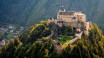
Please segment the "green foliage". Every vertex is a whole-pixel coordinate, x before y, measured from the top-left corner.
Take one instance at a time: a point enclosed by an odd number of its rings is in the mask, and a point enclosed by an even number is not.
[[[52,40],[49,40],[44,42],[39,42],[38,41],[34,43],[33,44],[31,47],[27,50],[26,54],[27,54],[27,56],[29,58],[39,57],[40,58],[48,57],[48,58],[53,57],[55,56],[56,53],[55,52],[54,48],[53,49]],[[53,55],[54,55],[54,56]]]
[[[20,40],[23,42],[31,42],[31,43],[37,40],[37,39],[41,39],[40,38],[48,36],[51,32],[49,28],[48,29],[47,25],[41,24],[37,24],[31,27],[27,30],[20,36]]]
[[[104,52],[103,54],[104,50],[104,39],[103,35],[101,31],[96,24],[94,24],[89,31],[89,36],[85,36],[79,41],[78,41],[74,47],[71,47],[69,44],[68,48],[67,46],[65,50],[63,50],[62,56],[66,58],[70,57],[73,58],[73,57],[76,58],[78,57],[83,58],[93,58],[104,57]]]
[[[47,26],[48,22],[49,21],[40,21],[40,24],[46,24]]]
[[[9,37],[13,37],[15,34],[8,33],[7,37],[8,36]]]
[[[18,38],[14,40],[12,40],[2,48],[1,52],[0,57],[5,58],[11,57],[11,58],[15,57],[15,51],[18,46],[22,45],[22,44],[19,40]]]
[[[71,26],[61,26],[63,27],[59,28],[59,34],[61,35],[70,36],[74,36],[74,31],[75,31],[73,27]]]
[[[7,57],[12,58],[38,58],[36,57],[41,58],[70,58],[68,57],[73,58],[78,58],[76,57],[83,58],[93,58],[104,57],[104,37],[101,31],[95,23],[89,30],[89,35],[82,36],[82,39],[77,41],[76,43],[71,45],[70,43],[66,48],[64,48],[61,46],[63,45],[58,45],[58,42],[53,40],[53,38],[48,39],[46,38],[49,34],[50,36],[50,34],[53,29],[56,33],[57,31],[59,35],[63,35],[59,37],[63,38],[58,41],[62,43],[63,43],[62,41],[66,42],[67,41],[72,39],[73,38],[67,36],[73,36],[73,35],[75,31],[73,27],[69,26],[58,27],[57,25],[53,24],[45,24],[41,23],[43,24],[37,24],[31,27],[24,32],[19,38],[12,40],[0,50],[0,57],[2,58],[6,58],[4,57],[9,58]],[[58,49],[61,49],[62,48],[62,53],[58,54]],[[54,29],[55,28],[57,29]]]
[[[63,44],[68,41],[74,39],[72,37],[64,36],[60,36],[59,43],[62,43]]]

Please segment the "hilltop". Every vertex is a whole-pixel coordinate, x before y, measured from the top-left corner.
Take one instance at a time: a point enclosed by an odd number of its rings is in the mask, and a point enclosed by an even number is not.
[[[101,11],[103,11],[103,8],[100,6],[102,5],[104,1],[102,0],[90,0],[92,1],[86,0],[88,1],[82,0],[76,1],[78,0],[66,0],[62,3],[66,5],[65,9],[62,5],[58,12],[54,11],[57,10],[58,10],[58,6],[61,4],[56,3],[60,1],[56,0],[58,1],[50,0],[44,0],[46,1],[40,0],[21,0],[23,1],[18,0],[18,3],[17,0],[11,0],[6,2],[3,0],[0,8],[2,8],[0,13],[2,16],[0,17],[2,22],[8,22],[9,18],[10,19],[9,23],[11,23],[23,25],[27,26],[28,25],[32,25],[32,26],[25,30],[24,32],[17,36],[16,37],[15,39],[10,40],[10,42],[5,45],[4,43],[4,39],[2,42],[3,47],[0,46],[0,57],[3,58],[70,58],[68,57],[73,58],[103,58],[104,56],[104,37],[103,33],[100,29],[100,28],[104,29],[101,27],[99,28],[97,24],[91,23],[93,22],[101,23],[99,25],[102,26],[101,24],[103,24],[103,19],[102,21],[103,16]],[[14,32],[12,31],[16,28],[13,29],[13,26],[11,26],[10,25],[10,32]],[[12,10],[11,11],[7,11],[6,5],[8,5],[9,7],[7,8]],[[40,23],[38,24],[34,24],[34,25],[31,24],[36,23],[38,23],[40,20]],[[17,6],[17,10],[14,9],[15,6]],[[2,13],[3,10],[5,11],[7,12]],[[10,7],[9,4],[9,3],[13,3],[15,4],[10,4]],[[65,10],[67,9],[70,9],[70,11]],[[23,8],[19,6],[23,5]],[[41,19],[46,19],[42,21],[41,20]],[[98,6],[96,7],[92,8],[94,7],[92,6]],[[21,27],[18,29],[22,28],[23,30],[23,27]],[[82,12],[80,11],[77,10],[82,10]],[[99,20],[96,18],[100,18]],[[8,4],[5,5],[5,3],[6,3]],[[57,16],[55,15],[56,13],[57,15]],[[101,21],[101,22],[99,21],[100,19]],[[96,8],[99,7],[98,9]],[[90,21],[91,20],[92,20],[92,22]],[[4,8],[4,4],[5,6]],[[13,18],[12,16],[13,14]],[[11,36],[10,34],[9,36]],[[73,4],[74,3],[76,4]],[[99,9],[100,8],[102,9]],[[94,10],[95,9],[97,10]],[[74,11],[75,10],[77,11]],[[100,14],[102,15],[99,15]],[[89,17],[86,17],[87,16]],[[20,20],[22,21],[19,21]],[[12,27],[12,30],[11,28]],[[90,20],[89,19],[90,18]]]
[[[68,11],[63,8],[63,7],[58,11],[57,16],[57,18],[49,18],[48,20],[44,21],[40,21],[40,24],[35,24],[31,26],[31,27],[27,29],[20,35],[15,39],[12,40],[7,44],[3,47],[0,47],[0,57],[5,58],[9,58],[7,57],[14,58],[32,58],[36,57],[41,58],[58,58],[62,57],[66,58],[70,57],[71,58],[78,58],[76,57],[83,58],[98,58],[104,57],[104,36],[102,32],[97,25],[98,24],[94,24],[89,21],[87,21],[86,15],[84,13],[80,12],[72,11]]]
[[[82,57],[87,58],[93,58],[104,57],[104,37],[101,31],[95,23],[89,30],[89,35],[85,35],[83,34],[79,40],[72,44],[69,44],[69,40],[70,42],[75,36],[74,37],[76,30],[75,32],[75,28],[69,25],[67,26],[63,26],[61,27],[56,24],[52,23],[48,23],[47,21],[41,21],[41,23],[40,24],[36,24],[30,27],[29,29],[25,30],[25,32],[20,36],[16,39],[14,40],[12,40],[6,45],[2,48],[0,53],[0,57],[4,58],[5,57],[10,57],[25,58],[23,57],[28,58],[32,58],[36,57],[43,58],[49,57],[47,58],[52,58],[57,57],[55,58],[65,57],[65,58],[69,57],[73,58],[73,57],[77,58],[76,57],[84,58]],[[48,36],[50,36],[52,32],[50,31],[54,30],[55,28],[55,30],[54,34],[50,37]]]

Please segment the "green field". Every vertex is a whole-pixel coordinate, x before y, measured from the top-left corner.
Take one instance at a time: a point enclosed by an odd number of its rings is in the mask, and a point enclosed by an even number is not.
[[[60,36],[59,43],[63,43],[62,44],[69,40],[72,40],[73,38],[69,36],[62,36],[64,35]]]
[[[8,37],[12,37],[16,34],[8,33],[7,37],[8,35]]]

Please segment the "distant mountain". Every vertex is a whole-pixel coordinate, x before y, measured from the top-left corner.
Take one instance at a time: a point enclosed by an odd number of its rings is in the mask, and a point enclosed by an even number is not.
[[[26,25],[31,25],[37,23],[41,20],[45,20],[50,17],[56,17],[56,14],[59,8],[61,3],[60,4],[60,0],[43,0],[45,1],[41,0],[0,0],[0,22],[9,23],[15,24]],[[84,12],[87,16],[88,19],[98,23],[98,24],[102,25],[104,21],[103,22],[104,14],[104,9],[103,4],[104,6],[104,0],[64,0],[63,3],[63,4],[67,10],[73,10],[80,11]]]

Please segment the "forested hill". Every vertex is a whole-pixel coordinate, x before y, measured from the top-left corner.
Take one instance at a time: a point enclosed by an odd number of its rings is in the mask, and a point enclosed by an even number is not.
[[[55,17],[58,10],[60,6],[60,0],[0,0],[0,22],[7,23],[11,23],[23,25],[30,25],[36,23],[37,23],[41,20],[45,20],[50,17]],[[66,9],[71,10],[81,11],[85,13],[86,15],[87,13],[87,18],[91,20],[95,21],[99,24],[103,25],[104,11],[104,6],[103,8],[104,2],[104,0],[64,0],[63,2],[63,6],[64,5]]]
[[[34,25],[29,28],[30,29],[25,30],[25,32],[17,38],[12,40],[1,49],[0,50],[0,58],[104,58],[104,37],[101,31],[98,27],[98,26],[94,24],[89,30],[89,34],[88,35],[84,35],[84,34],[80,37],[82,37],[81,40],[79,40],[72,44],[69,43],[69,41],[73,40],[75,36],[74,37],[75,32],[75,28],[74,28],[71,26],[70,25],[66,26],[59,27],[59,26],[53,23],[49,23],[45,22],[46,23],[42,22],[44,23],[36,24]],[[53,30],[54,34],[50,37],[48,37],[52,34],[51,31]]]

